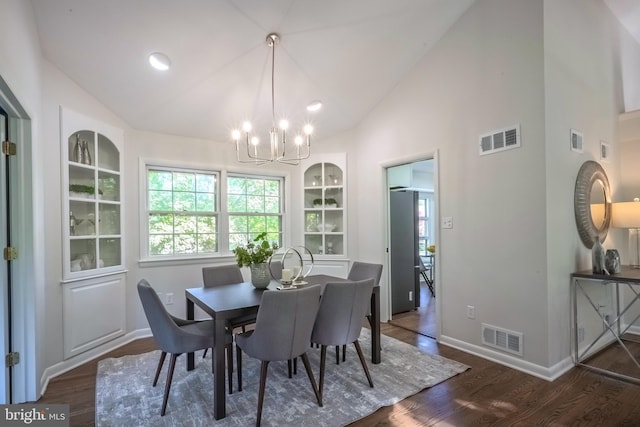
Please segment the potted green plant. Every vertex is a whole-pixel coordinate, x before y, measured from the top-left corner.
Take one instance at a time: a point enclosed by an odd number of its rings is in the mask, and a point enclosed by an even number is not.
[[[333,208],[337,207],[337,202],[335,198],[326,198],[324,199],[325,207],[333,207]]]
[[[83,195],[85,195],[92,196],[90,197],[95,197],[95,187],[90,185],[74,184],[70,184],[69,187],[69,192],[72,193],[76,193],[82,195],[79,197],[87,197]],[[103,194],[102,190],[98,189],[98,194],[101,195]]]
[[[267,232],[262,232],[251,241],[247,242],[247,245],[239,246],[232,250],[236,257],[236,262],[239,267],[249,267],[251,271],[251,281],[256,288],[263,289],[267,287],[270,282],[270,272],[267,264],[270,258],[278,248],[278,244],[274,242],[270,243],[267,239]]]

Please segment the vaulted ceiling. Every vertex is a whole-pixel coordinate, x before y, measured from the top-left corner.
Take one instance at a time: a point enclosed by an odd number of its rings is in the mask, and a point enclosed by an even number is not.
[[[220,141],[230,140],[230,130],[248,118],[265,130],[271,123],[271,52],[264,41],[268,33],[277,32],[282,36],[275,52],[275,116],[287,116],[293,124],[309,120],[315,125],[317,138],[325,138],[354,127],[401,80],[475,0],[90,0],[32,0],[44,56],[86,91],[94,96],[134,128]],[[161,51],[171,59],[171,69],[161,73],[148,65],[148,54]],[[323,102],[323,109],[313,115],[304,108],[316,98]],[[607,0],[608,4],[631,0]]]

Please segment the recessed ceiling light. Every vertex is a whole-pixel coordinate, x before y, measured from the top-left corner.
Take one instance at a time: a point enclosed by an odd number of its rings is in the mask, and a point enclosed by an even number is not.
[[[165,71],[170,68],[171,62],[167,55],[159,52],[156,52],[149,55],[149,62],[152,67],[156,69],[161,71]]]
[[[322,102],[319,100],[315,100],[308,104],[307,109],[308,111],[313,112],[320,110],[322,106]]]

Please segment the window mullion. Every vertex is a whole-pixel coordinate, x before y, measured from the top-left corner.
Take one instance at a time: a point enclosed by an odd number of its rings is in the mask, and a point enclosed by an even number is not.
[[[229,216],[227,203],[228,183],[228,175],[226,170],[222,170],[220,173],[219,188],[219,204],[218,209],[219,215],[218,219],[219,223],[218,230],[219,250],[222,254],[226,254],[230,252],[229,247]]]

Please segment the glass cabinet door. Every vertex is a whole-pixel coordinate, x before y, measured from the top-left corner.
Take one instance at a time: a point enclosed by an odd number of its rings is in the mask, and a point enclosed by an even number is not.
[[[63,190],[64,210],[63,236],[66,242],[63,259],[64,269],[63,274],[65,279],[81,278],[123,269],[123,246],[121,176],[121,151],[111,138],[99,130],[94,130],[89,124],[82,123],[82,116],[63,109],[63,148],[66,152],[64,168]]]
[[[343,168],[334,163],[328,162],[319,162],[308,167],[304,173],[304,244],[314,255],[339,256],[345,256],[345,208]]]

